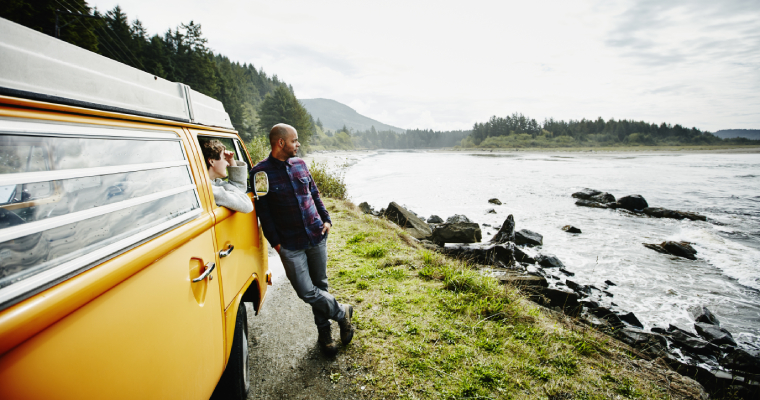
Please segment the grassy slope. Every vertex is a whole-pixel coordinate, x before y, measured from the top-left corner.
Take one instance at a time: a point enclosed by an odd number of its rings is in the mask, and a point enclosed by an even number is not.
[[[646,367],[624,345],[558,314],[526,301],[517,289],[498,285],[495,279],[483,276],[468,266],[422,249],[404,232],[389,222],[362,214],[349,202],[327,199],[326,204],[336,225],[330,236],[328,269],[332,291],[340,301],[354,304],[357,333],[345,356],[354,361],[354,383],[358,393],[370,398],[457,398],[537,399],[682,398],[685,393],[677,393],[661,370]]]

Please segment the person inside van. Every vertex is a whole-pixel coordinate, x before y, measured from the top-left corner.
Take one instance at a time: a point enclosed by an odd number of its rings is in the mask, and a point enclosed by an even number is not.
[[[225,149],[225,147],[219,140],[213,139],[206,141],[202,141],[202,152],[208,168],[209,177],[212,181],[212,189],[215,201],[217,205],[226,207],[232,210],[244,213],[250,213],[253,209],[253,203],[245,193],[247,188],[247,166],[244,162],[234,160],[234,153]],[[228,181],[222,180],[228,176]]]

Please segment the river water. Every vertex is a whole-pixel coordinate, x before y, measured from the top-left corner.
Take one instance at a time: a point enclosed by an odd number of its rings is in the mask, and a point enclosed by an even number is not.
[[[389,151],[364,153],[350,156],[345,178],[350,198],[357,204],[365,200],[377,210],[394,200],[424,217],[436,214],[444,219],[455,214],[463,214],[482,225],[484,242],[490,239],[508,215],[513,213],[517,229],[528,229],[544,235],[541,252],[556,255],[575,276],[571,280],[604,288],[604,280],[610,280],[617,285],[606,288],[613,295],[614,309],[634,312],[647,329],[672,324],[695,333],[688,308],[695,306],[707,306],[742,346],[760,349],[760,154],[676,153],[546,153],[512,152],[508,153],[404,152]],[[641,194],[651,206],[699,213],[708,217],[708,222],[640,217],[621,211],[577,207],[571,194],[587,187],[611,193],[617,198],[632,194]],[[689,241],[698,252],[696,261],[661,254],[644,247],[641,243],[659,243],[666,240]],[[560,229],[569,224],[578,227],[584,232],[575,236]],[[496,197],[502,202],[501,206],[490,204],[486,200]],[[492,207],[498,214],[487,214]]]

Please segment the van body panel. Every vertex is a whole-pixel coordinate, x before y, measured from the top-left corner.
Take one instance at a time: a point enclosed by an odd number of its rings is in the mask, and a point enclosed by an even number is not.
[[[224,351],[218,279],[191,283],[201,272],[196,266],[214,260],[213,239],[211,229],[202,233],[120,284],[33,337],[0,359],[0,397],[17,399],[66,398],[76,399],[209,398],[223,369]],[[193,285],[205,285],[205,295],[200,303],[193,291]]]

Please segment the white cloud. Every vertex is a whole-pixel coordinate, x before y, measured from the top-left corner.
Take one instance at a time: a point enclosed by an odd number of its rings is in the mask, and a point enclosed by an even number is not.
[[[470,2],[393,0],[383,2],[333,1],[231,1],[167,0],[159,2],[117,0],[129,17],[138,17],[153,34],[192,20],[200,23],[212,49],[240,62],[252,63],[292,85],[300,98],[330,98],[349,105],[364,115],[395,126],[412,128],[469,129],[473,123],[519,111],[535,119],[621,118],[676,123],[712,130],[727,128],[760,128],[760,25],[760,5],[755,1],[633,1],[621,3],[544,1],[526,2],[475,1]],[[116,0],[89,1],[103,11],[114,7]]]

